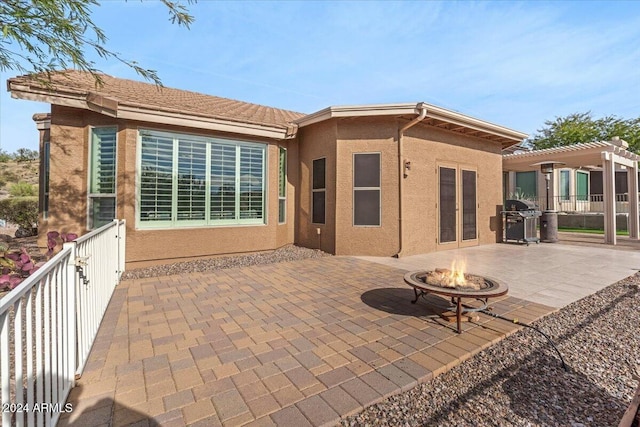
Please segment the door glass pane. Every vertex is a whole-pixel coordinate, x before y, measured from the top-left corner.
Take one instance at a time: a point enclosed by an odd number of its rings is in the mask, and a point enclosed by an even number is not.
[[[439,232],[439,243],[456,242],[456,231],[457,233],[456,222],[456,170],[451,168],[439,167],[439,192],[440,196],[439,211],[439,219],[440,223]]]
[[[586,201],[588,196],[588,180],[589,176],[585,173],[578,172],[576,176],[577,180],[577,184],[576,191],[577,200],[582,201]]]
[[[476,220],[476,209],[477,205],[476,198],[476,171],[462,170],[462,209],[463,213],[462,224],[462,240],[471,240],[476,239],[477,235]]]
[[[374,189],[376,190],[358,190],[354,191],[354,224],[364,226],[380,226],[380,190]]]

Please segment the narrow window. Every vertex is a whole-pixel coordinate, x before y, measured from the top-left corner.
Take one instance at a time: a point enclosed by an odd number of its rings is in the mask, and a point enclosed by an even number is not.
[[[380,226],[381,222],[380,209],[381,211],[380,182],[381,173],[380,166],[380,153],[356,153],[353,158],[354,171],[353,194],[353,217],[354,225],[359,226]]]
[[[569,200],[570,190],[570,181],[569,183],[570,171],[568,170],[561,170],[560,173],[560,192],[561,200],[565,200],[565,201]]]
[[[279,188],[278,201],[279,215],[278,220],[280,224],[286,223],[286,196],[287,174],[287,152],[285,148],[281,147],[279,149]]]
[[[43,163],[43,190],[42,211],[43,219],[48,219],[49,201],[49,193],[50,171],[50,141],[46,140],[43,144]]]
[[[319,159],[313,160],[312,173],[312,223],[321,224],[325,224],[325,215],[326,187],[325,180],[326,158],[321,158]]]
[[[103,128],[92,128],[90,134],[90,169],[88,200],[89,204],[88,225],[88,229],[94,229],[108,223],[114,219],[116,215],[116,140],[117,127],[105,127]]]

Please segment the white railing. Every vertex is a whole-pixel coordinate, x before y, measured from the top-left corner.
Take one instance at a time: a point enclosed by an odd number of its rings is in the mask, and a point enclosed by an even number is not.
[[[76,303],[78,354],[77,375],[81,374],[98,331],[101,321],[114,290],[124,270],[124,243],[125,221],[116,220],[66,245],[76,246],[76,261],[77,271],[76,290],[77,294]]]
[[[80,238],[75,242],[65,244],[59,253],[0,300],[0,374],[2,426],[28,426],[55,425],[61,413],[69,408],[64,406],[70,390],[74,387],[76,375],[82,372],[94,339],[109,301],[124,269],[125,221],[114,221]]]
[[[592,194],[587,196],[557,196],[550,198],[549,209],[554,209],[560,212],[579,213],[604,213],[604,204],[603,195],[599,194]],[[617,213],[629,213],[628,193],[620,193],[615,195],[615,208]],[[542,209],[546,209],[546,199],[544,196],[539,199],[534,199],[534,202]]]

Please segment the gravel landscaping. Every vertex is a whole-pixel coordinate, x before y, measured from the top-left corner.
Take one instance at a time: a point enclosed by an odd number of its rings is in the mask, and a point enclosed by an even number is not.
[[[533,330],[525,328],[433,380],[386,400],[342,421],[344,426],[617,426],[639,385],[636,374],[640,372],[640,274],[636,274],[566,307],[534,323],[554,340],[568,367],[568,372],[563,369],[560,360],[544,338]]]
[[[125,272],[122,277],[124,279],[132,279],[163,276],[196,272],[207,272],[226,268],[243,267],[254,265],[265,264],[306,259],[311,258],[317,258],[330,255],[317,249],[312,249],[291,245],[287,245],[273,251],[256,253],[247,255],[229,256],[201,259],[171,264],[154,266],[146,268],[132,269]]]

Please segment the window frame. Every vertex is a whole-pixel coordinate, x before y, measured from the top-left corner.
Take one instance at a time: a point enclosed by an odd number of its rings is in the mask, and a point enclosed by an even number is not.
[[[381,189],[382,177],[382,171],[381,152],[375,151],[377,152],[356,152],[352,153],[352,225],[355,227],[382,227],[382,193]],[[356,191],[378,191],[378,224],[356,224]],[[371,155],[374,154],[378,156],[378,187],[356,187],[356,156],[361,155]]]
[[[114,219],[117,218],[117,210],[118,162],[118,139],[119,127],[116,125],[103,125],[99,126],[90,126],[88,134],[88,159],[87,192],[87,205],[86,226],[89,231],[100,227],[94,227],[93,208],[93,200],[99,198],[112,198],[114,201]],[[93,180],[94,166],[94,154],[93,133],[95,129],[115,129],[114,160],[114,193],[93,193],[90,191]]]
[[[268,143],[202,135],[183,132],[173,132],[148,128],[139,128],[137,132],[136,174],[135,223],[136,229],[145,230],[151,230],[195,228],[203,228],[255,226],[265,226],[268,222],[268,169],[269,147]],[[143,141],[144,136],[151,136],[159,138],[171,139],[172,152],[171,175],[171,213],[169,219],[157,221],[142,221],[142,173]],[[205,172],[205,220],[178,219],[178,174],[179,164],[178,159],[180,140],[205,143],[206,147]],[[231,146],[235,149],[234,160],[234,218],[228,219],[212,219],[211,203],[212,204],[211,190],[213,186],[211,175],[212,163],[212,153],[214,144]],[[242,148],[249,148],[260,149],[262,156],[262,172],[260,176],[262,183],[262,216],[258,218],[240,218],[241,207],[241,180]]]
[[[326,156],[312,159],[312,166],[310,179],[311,181],[310,185],[311,189],[311,198],[310,202],[311,208],[311,224],[326,225],[326,180],[327,174],[326,167],[327,165]],[[324,207],[323,222],[315,222],[314,213],[314,197],[316,193],[322,193],[324,196]],[[320,161],[321,159],[324,163],[324,187],[318,188],[314,188],[314,177],[315,167],[316,161]]]
[[[287,220],[287,194],[288,172],[288,153],[287,148],[278,145],[278,224],[286,224]],[[284,160],[280,159],[283,154],[284,156]],[[281,203],[284,205],[281,212]],[[279,215],[282,211],[282,217]],[[282,166],[284,170],[280,170]],[[281,195],[281,187],[283,191]]]

